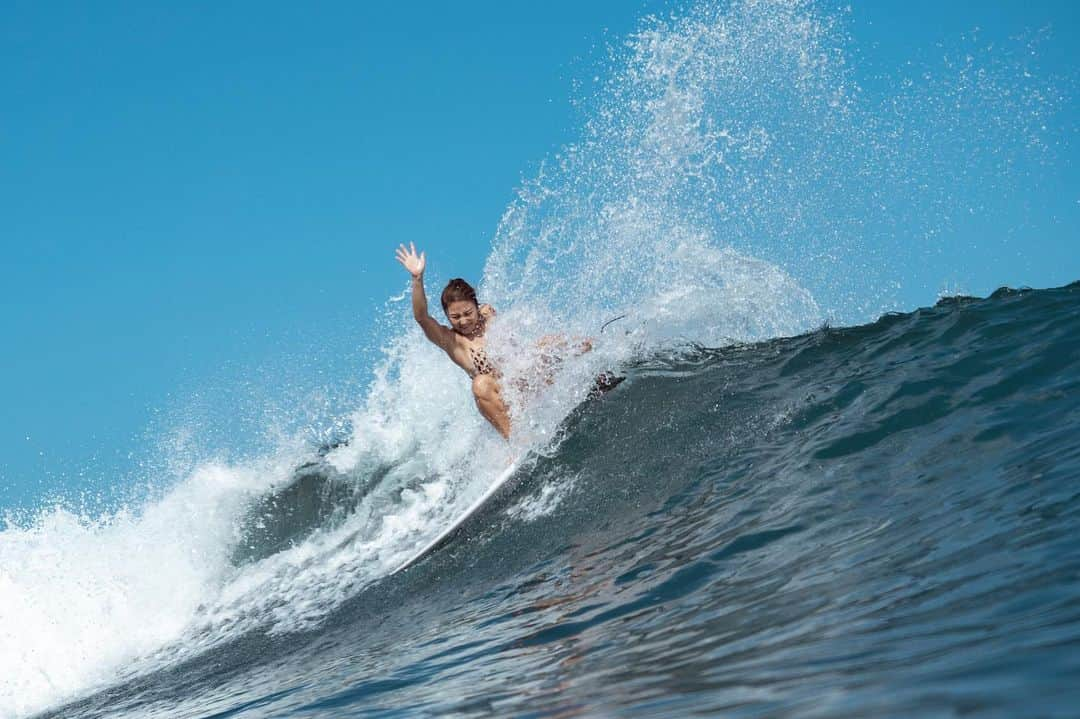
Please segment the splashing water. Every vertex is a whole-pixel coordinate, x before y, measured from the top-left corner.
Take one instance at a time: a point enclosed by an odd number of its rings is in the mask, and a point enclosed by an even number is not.
[[[896,306],[902,285],[924,285],[931,293],[958,270],[941,257],[978,248],[947,246],[958,219],[976,213],[992,227],[995,208],[1039,179],[1030,167],[1045,161],[1058,130],[1050,120],[1063,94],[1032,67],[1035,45],[998,49],[969,40],[959,51],[946,53],[943,68],[908,63],[896,77],[868,77],[866,90],[856,80],[842,15],[824,12],[819,4],[802,0],[744,0],[730,3],[702,3],[671,21],[652,18],[614,56],[615,67],[588,106],[583,140],[565,150],[521,191],[502,219],[484,275],[485,296],[505,305],[534,307],[554,322],[594,331],[604,313],[660,317],[673,334],[714,346],[729,338],[750,340],[802,331],[827,315],[836,322],[864,321]]]
[[[594,375],[642,354],[692,343],[715,346],[801,333],[829,318],[852,322],[894,307],[903,284],[938,285],[934,257],[960,214],[975,206],[991,222],[995,201],[1027,181],[1053,145],[1053,111],[1061,96],[1050,83],[1006,54],[972,46],[937,69],[910,65],[898,76],[858,84],[843,16],[804,0],[740,0],[730,3],[703,3],[670,20],[651,18],[612,55],[611,68],[596,95],[586,100],[583,134],[523,186],[499,223],[480,287],[482,297],[501,310],[488,339],[514,413],[516,437],[509,451],[475,412],[465,378],[413,328],[388,342],[366,398],[353,415],[350,441],[326,454],[325,464],[348,491],[351,504],[280,551],[239,566],[231,562],[252,503],[277,497],[295,467],[313,456],[292,444],[267,458],[240,465],[201,464],[162,497],[115,515],[83,519],[60,509],[45,511],[32,523],[10,523],[0,535],[0,676],[0,716],[28,714],[115,680],[122,667],[137,675],[257,629],[279,634],[310,628],[405,558],[506,465],[510,454],[552,449],[566,414],[584,398]],[[568,355],[588,337],[592,350],[538,368],[536,343],[555,333],[568,341]],[[569,479],[519,511],[531,519],[558,511],[574,480]]]

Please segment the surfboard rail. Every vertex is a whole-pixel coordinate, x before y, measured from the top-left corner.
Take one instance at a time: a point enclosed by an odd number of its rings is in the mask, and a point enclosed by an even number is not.
[[[492,481],[488,488],[446,527],[442,531],[408,559],[390,573],[395,574],[405,571],[445,545],[460,528],[471,518],[478,513],[488,500],[506,484],[521,465],[521,460],[515,460]]]
[[[465,523],[479,512],[492,496],[505,486],[521,466],[524,456],[514,460],[514,461],[492,481],[488,488],[453,521],[436,536],[390,573],[392,575],[407,570],[446,544]],[[588,396],[590,400],[601,397],[619,385],[627,377],[606,371],[598,375]]]

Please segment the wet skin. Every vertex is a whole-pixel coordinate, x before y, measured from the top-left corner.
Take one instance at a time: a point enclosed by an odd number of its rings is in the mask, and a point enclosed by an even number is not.
[[[402,244],[396,252],[396,258],[411,275],[412,308],[414,317],[428,339],[445,351],[452,360],[472,377],[472,391],[479,411],[505,439],[509,439],[511,426],[508,409],[502,398],[498,379],[492,374],[482,374],[476,371],[470,350],[482,351],[484,347],[484,335],[487,319],[494,315],[494,309],[487,305],[478,305],[475,301],[456,300],[447,304],[446,315],[452,327],[443,326],[428,314],[426,294],[423,285],[423,272],[427,265],[424,253],[417,253],[411,242],[408,249]]]

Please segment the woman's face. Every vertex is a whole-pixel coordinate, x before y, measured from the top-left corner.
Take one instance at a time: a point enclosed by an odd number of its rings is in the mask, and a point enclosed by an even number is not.
[[[452,327],[456,332],[468,336],[474,335],[480,327],[480,318],[477,304],[466,300],[459,300],[448,303],[446,313]]]

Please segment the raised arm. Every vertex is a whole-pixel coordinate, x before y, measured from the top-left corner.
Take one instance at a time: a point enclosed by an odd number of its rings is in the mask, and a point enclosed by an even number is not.
[[[411,293],[413,314],[414,318],[421,327],[426,337],[432,342],[445,350],[449,351],[453,341],[453,334],[451,330],[441,325],[429,314],[426,295],[423,284],[423,273],[426,266],[426,258],[423,252],[417,254],[414,244],[410,242],[410,246],[407,250],[404,245],[400,245],[395,254],[397,259],[411,275]]]

